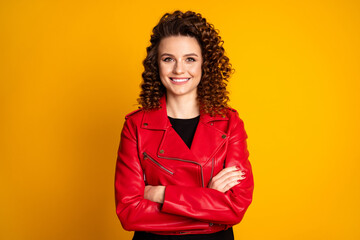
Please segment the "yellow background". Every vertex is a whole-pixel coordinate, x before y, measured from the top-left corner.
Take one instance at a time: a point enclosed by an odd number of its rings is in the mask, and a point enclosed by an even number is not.
[[[255,178],[254,200],[242,222],[234,228],[237,239],[360,239],[360,162],[360,69],[360,5],[358,1],[342,0],[306,1],[193,1],[69,1],[4,1],[0,3],[0,185],[0,238],[6,240],[19,239],[34,240],[51,239],[68,240],[131,239],[132,233],[123,231],[115,213],[114,192],[113,185],[116,155],[125,114],[135,109],[143,69],[142,64],[152,29],[164,13],[179,9],[199,12],[220,31],[226,51],[236,71],[229,83],[231,106],[238,110],[247,130],[250,155]]]

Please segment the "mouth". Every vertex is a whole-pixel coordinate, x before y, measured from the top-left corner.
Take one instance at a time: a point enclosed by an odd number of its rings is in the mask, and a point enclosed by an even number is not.
[[[190,78],[170,78],[170,80],[174,82],[179,83],[185,82],[190,80]]]

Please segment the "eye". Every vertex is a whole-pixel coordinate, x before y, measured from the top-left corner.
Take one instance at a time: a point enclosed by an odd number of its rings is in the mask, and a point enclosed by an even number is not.
[[[196,60],[194,58],[190,57],[186,59],[191,62],[195,62]]]
[[[172,60],[172,58],[168,57],[167,57],[163,59],[164,62],[168,62]]]

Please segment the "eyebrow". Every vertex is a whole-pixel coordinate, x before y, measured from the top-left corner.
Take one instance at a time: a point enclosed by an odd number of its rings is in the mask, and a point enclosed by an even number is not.
[[[186,56],[194,56],[198,57],[198,55],[194,53],[190,53],[188,54],[183,55]],[[160,57],[164,56],[164,55],[175,56],[169,53],[163,53],[163,54],[162,53]]]

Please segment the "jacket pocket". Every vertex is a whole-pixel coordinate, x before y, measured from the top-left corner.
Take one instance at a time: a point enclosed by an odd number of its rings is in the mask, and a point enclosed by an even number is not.
[[[175,173],[169,169],[165,167],[159,162],[150,156],[145,152],[143,152],[144,160],[147,161],[145,160],[149,161],[154,164],[160,169],[165,172],[171,175],[172,175]]]

